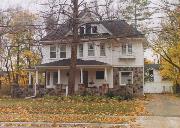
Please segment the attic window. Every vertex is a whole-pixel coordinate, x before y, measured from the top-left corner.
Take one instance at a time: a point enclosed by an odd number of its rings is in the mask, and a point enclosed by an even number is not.
[[[97,33],[97,26],[92,26],[92,33]]]
[[[80,35],[84,35],[85,31],[85,28],[84,27],[80,27]]]
[[[91,34],[91,24],[86,24],[86,34]]]

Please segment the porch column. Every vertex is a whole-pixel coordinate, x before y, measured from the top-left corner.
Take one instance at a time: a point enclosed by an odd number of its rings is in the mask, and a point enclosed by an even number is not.
[[[30,71],[29,74],[29,85],[32,85],[31,81],[33,80],[31,79],[32,77],[31,78],[32,75]]]
[[[37,93],[37,85],[39,84],[38,75],[39,73],[37,69],[36,72],[36,77],[35,90],[35,97]]]
[[[104,74],[105,82],[107,82],[107,68],[105,68]]]
[[[81,84],[83,84],[83,69],[81,67],[80,71],[81,69]]]
[[[58,85],[61,84],[61,72],[59,68],[58,71]]]
[[[68,85],[66,85],[66,94],[65,94],[67,98],[68,94]]]

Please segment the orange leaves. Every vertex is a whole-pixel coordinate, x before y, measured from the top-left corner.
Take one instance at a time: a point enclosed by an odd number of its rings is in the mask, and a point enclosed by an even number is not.
[[[139,100],[125,101],[120,101],[113,99],[100,98],[95,101],[90,101],[87,97],[86,100],[82,100],[82,97],[77,100],[77,98],[76,97],[73,101],[72,98],[53,97],[55,98],[32,99],[26,100],[22,100],[24,99],[18,100],[4,99],[0,100],[0,121],[6,121],[6,122],[10,121],[33,122],[48,122],[57,123],[55,122],[64,123],[80,122],[87,123],[119,123],[133,121],[137,115],[142,115],[146,112],[143,105],[143,101]]]

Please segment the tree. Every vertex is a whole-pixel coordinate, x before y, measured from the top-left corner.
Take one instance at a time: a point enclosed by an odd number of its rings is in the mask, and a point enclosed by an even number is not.
[[[178,79],[179,79],[180,71],[180,29],[179,31],[180,23],[180,12],[177,8],[176,10],[172,11],[168,14],[169,16],[168,20],[162,25],[163,27],[161,31],[159,32],[157,40],[154,43],[150,44],[150,46],[154,51],[156,53],[160,55],[162,67],[161,68],[161,75],[166,78],[173,80],[176,83],[180,82]]]
[[[20,9],[16,9],[11,11],[8,15],[10,15],[11,19],[8,26],[5,26],[11,28],[3,37],[3,54],[2,54],[5,64],[6,70],[8,73],[9,84],[10,83],[12,82],[18,84],[25,83],[23,79],[21,78],[27,79],[27,73],[22,69],[29,68],[40,62],[39,52],[37,50],[34,46],[35,45],[34,40],[35,30],[34,25],[33,25],[36,19],[36,17],[32,13],[28,11],[24,11]]]
[[[118,6],[117,15],[118,13],[120,17],[122,17],[129,22],[134,24],[135,27],[137,27],[142,24],[142,20],[144,22],[146,20],[152,15],[152,12],[150,12],[149,7],[149,5],[151,2],[147,0],[118,0]]]

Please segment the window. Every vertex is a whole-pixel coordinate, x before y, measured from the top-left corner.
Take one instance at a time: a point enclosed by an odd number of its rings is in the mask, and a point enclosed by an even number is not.
[[[58,72],[53,72],[53,85],[56,85],[58,82]]]
[[[50,58],[56,58],[56,46],[50,46]]]
[[[60,58],[66,58],[66,45],[60,45]]]
[[[94,56],[95,54],[95,45],[93,44],[88,44],[88,56]]]
[[[105,43],[100,43],[100,56],[106,56],[105,47]]]
[[[120,72],[120,85],[128,85],[133,84],[133,72]]]
[[[132,44],[128,44],[128,54],[132,54]]]
[[[46,77],[47,81],[47,85],[50,85],[50,72],[47,72]]]
[[[91,24],[86,24],[86,34],[91,34]]]
[[[122,47],[122,54],[125,55],[131,55],[133,51],[132,50],[132,44],[123,44]]]
[[[92,33],[97,33],[97,26],[92,26]]]
[[[96,71],[96,79],[104,79],[104,71]]]
[[[83,57],[83,44],[79,44],[79,57]]]
[[[80,29],[80,35],[84,35],[85,33],[85,28],[81,26]]]
[[[122,54],[125,55],[126,53],[126,44],[123,44],[122,47]]]

